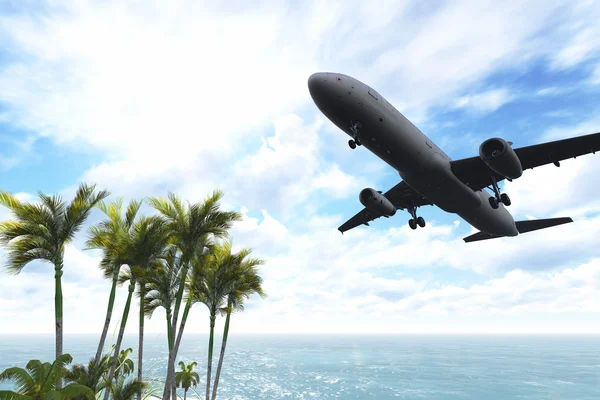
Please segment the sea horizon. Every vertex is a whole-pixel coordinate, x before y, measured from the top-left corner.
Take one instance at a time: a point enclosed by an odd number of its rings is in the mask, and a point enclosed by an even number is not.
[[[600,334],[445,334],[280,334],[232,333],[228,341],[219,391],[222,399],[348,398],[361,399],[497,399],[518,398],[534,400],[552,398],[591,400],[600,398]],[[0,370],[13,366],[24,367],[29,359],[52,360],[54,356],[54,335],[46,333],[33,333],[26,335],[0,334]],[[144,376],[151,381],[154,395],[161,396],[168,354],[164,333],[144,333]],[[196,391],[203,394],[206,377],[208,334],[185,333],[177,361],[197,361],[196,370],[202,380]],[[73,363],[86,363],[95,353],[99,334],[71,334],[64,336],[64,352],[73,355]],[[126,333],[121,348],[132,348],[131,358],[137,363],[137,333]],[[213,366],[217,363],[220,338],[217,334]],[[10,389],[10,384],[0,382],[0,389]],[[109,334],[106,348],[113,342]],[[192,391],[187,396],[198,397]]]

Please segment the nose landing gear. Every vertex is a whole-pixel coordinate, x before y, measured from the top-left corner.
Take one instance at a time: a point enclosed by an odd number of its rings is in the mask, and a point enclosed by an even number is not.
[[[506,206],[511,206],[511,201],[509,197],[506,193],[500,193],[500,192],[495,176],[492,176],[492,188],[494,192],[495,196],[493,197],[489,197],[489,202],[492,208],[497,209],[500,203],[504,204]]]
[[[361,126],[360,122],[351,122],[350,124],[350,128],[349,128],[352,133],[353,139],[348,140],[348,143],[351,149],[355,149],[357,145],[358,146],[362,145],[362,143],[359,137],[359,131],[361,127]]]

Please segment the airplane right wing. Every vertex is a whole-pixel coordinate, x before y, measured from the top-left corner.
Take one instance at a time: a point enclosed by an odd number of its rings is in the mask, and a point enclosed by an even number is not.
[[[513,149],[520,160],[522,165],[523,171],[556,162],[600,151],[600,133],[587,135]],[[463,182],[476,191],[488,187],[492,184],[491,176],[495,177],[497,182],[501,182],[505,178],[491,170],[479,156],[451,161],[451,168],[454,174]]]
[[[425,205],[431,205],[432,203],[427,199],[412,189],[409,185],[402,181],[396,185],[385,193],[384,196],[393,204],[396,209],[406,209],[412,206],[417,207]],[[383,216],[365,208],[362,210],[338,228],[338,230],[342,233],[363,224],[368,226],[369,222]]]

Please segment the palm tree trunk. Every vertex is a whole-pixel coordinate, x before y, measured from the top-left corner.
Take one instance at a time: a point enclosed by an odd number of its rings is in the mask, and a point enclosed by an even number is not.
[[[143,376],[142,370],[143,366],[143,349],[144,327],[144,323],[145,317],[144,310],[144,306],[145,288],[143,283],[140,283],[140,295],[139,328],[139,336],[138,359],[138,381],[142,382]],[[140,388],[137,392],[137,400],[142,400],[142,389]]]
[[[130,308],[131,301],[132,297],[135,287],[135,281],[131,280],[128,289],[128,295],[122,317],[121,322],[120,328],[117,340],[114,351],[111,368],[109,373],[108,382],[111,383],[113,379],[117,365],[120,348],[122,341]],[[104,400],[108,400],[110,390],[107,388],[104,395]]]
[[[185,285],[186,280],[189,267],[189,263],[182,257],[182,265],[183,265],[181,273],[181,279],[178,290],[176,298],[175,304],[172,321],[172,329],[174,334],[176,334],[176,330],[181,303],[182,302]]]
[[[186,400],[187,392],[188,389],[186,388],[184,391],[184,400]]]
[[[119,269],[115,269],[113,276],[112,284],[106,316],[104,326],[99,343],[95,359],[95,363],[97,366],[101,357],[104,346],[105,341],[110,324],[115,298],[118,275]]]
[[[174,345],[174,341],[172,328],[171,319],[172,321],[171,311],[167,310],[166,314],[167,322],[168,345],[169,351],[171,353],[173,349]]]
[[[182,267],[181,279],[176,297],[174,310],[172,318],[172,331],[174,336],[178,334],[178,341],[180,336],[177,331],[177,324],[179,312],[183,296],[187,274],[190,265],[183,258],[182,260],[183,269]],[[174,354],[169,353],[168,367],[168,371],[163,394],[163,400],[168,400],[169,393],[172,393],[173,400],[176,400],[176,387],[171,391],[168,390],[169,385],[175,386],[174,375],[174,367],[176,356],[176,349]],[[178,344],[177,346],[174,348],[178,348]]]
[[[211,376],[213,349],[214,341],[214,328],[216,316],[216,310],[211,310],[210,321],[210,332],[209,343],[208,356],[207,377],[206,400],[210,399]]]
[[[175,369],[175,362],[185,326],[189,313],[192,304],[189,299],[186,304],[180,325],[175,342],[173,351],[169,355],[169,363],[168,371],[167,380],[165,384],[165,388],[163,394],[163,400],[168,400],[168,393],[171,393],[172,399],[176,400]],[[171,391],[168,390],[168,386],[171,387]]]
[[[224,330],[221,348],[220,354],[219,361],[215,377],[214,385],[212,395],[212,400],[216,399],[217,390],[221,371],[224,357],[227,340],[230,320],[231,313],[232,307],[231,301],[229,301],[227,308],[227,313]]]
[[[170,383],[171,370],[170,368],[172,355],[173,355],[174,342],[172,326],[172,318],[170,308],[167,312],[167,330],[168,338],[169,354],[168,363],[167,367],[168,367],[167,375],[165,381],[165,386],[163,392],[163,400],[167,400],[170,393],[169,389],[170,387],[169,383]]]
[[[63,312],[62,289],[61,278],[63,274],[63,266],[62,255],[60,255],[55,262],[55,327],[56,331],[55,335],[56,347],[56,358],[59,358],[63,353]],[[62,379],[56,383],[56,389],[60,389],[62,386]]]

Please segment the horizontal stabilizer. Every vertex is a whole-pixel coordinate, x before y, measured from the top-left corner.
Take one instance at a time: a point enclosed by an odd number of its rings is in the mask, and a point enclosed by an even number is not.
[[[478,232],[474,234],[464,238],[463,240],[467,243],[471,242],[484,240],[503,237],[499,235],[495,235],[484,232]]]
[[[569,217],[564,217],[560,218],[542,219],[520,221],[516,221],[516,226],[519,233],[525,233],[533,231],[547,228],[573,222],[573,220]]]
[[[564,224],[569,223],[574,221],[569,217],[561,217],[563,218],[539,219],[535,220],[517,221],[515,222],[517,229],[520,234]],[[463,239],[466,243],[502,237],[501,235],[495,235],[484,232],[478,232]]]

